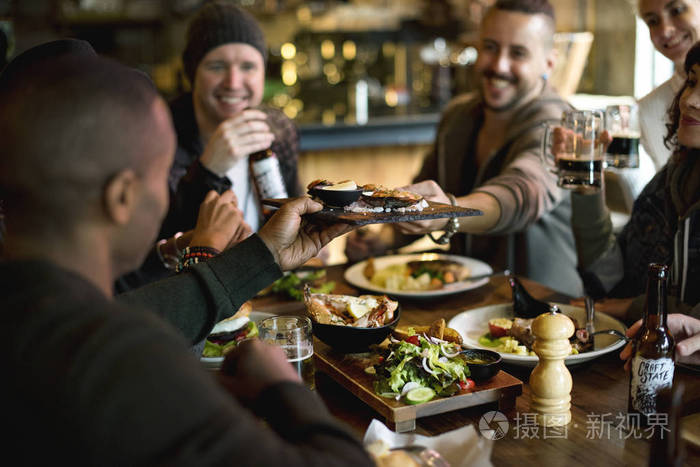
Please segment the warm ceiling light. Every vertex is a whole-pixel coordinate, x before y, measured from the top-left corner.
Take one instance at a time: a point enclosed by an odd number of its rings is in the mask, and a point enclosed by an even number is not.
[[[289,43],[284,43],[281,47],[280,52],[283,59],[290,60],[294,58],[296,54],[296,49],[295,44],[287,42]]]
[[[356,55],[356,45],[352,40],[348,40],[343,42],[342,49],[342,55],[345,60],[351,60],[355,59]]]
[[[324,59],[329,60],[333,58],[335,54],[335,47],[334,43],[330,40],[327,39],[321,42],[321,54]]]

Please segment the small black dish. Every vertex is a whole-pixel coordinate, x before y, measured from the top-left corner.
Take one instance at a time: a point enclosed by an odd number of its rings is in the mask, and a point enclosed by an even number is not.
[[[371,345],[381,343],[391,332],[396,326],[400,318],[401,309],[399,305],[394,313],[394,319],[390,322],[381,327],[363,328],[341,325],[321,324],[316,322],[312,319],[313,334],[320,340],[334,349],[344,353],[356,353],[368,351]]]
[[[320,199],[325,206],[332,207],[341,208],[350,204],[358,200],[362,193],[362,189],[360,188],[353,190],[331,190],[315,187],[308,190],[308,192],[312,197]]]
[[[501,367],[502,359],[501,355],[494,351],[478,349],[467,349],[460,352],[467,360],[467,364],[471,374],[470,378],[477,382],[487,381],[497,374]],[[469,361],[474,359],[474,364]]]

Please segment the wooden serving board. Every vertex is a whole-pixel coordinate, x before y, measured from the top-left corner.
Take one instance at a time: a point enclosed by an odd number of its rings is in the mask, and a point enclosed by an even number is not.
[[[326,207],[320,211],[306,216],[314,222],[327,224],[338,223],[343,223],[360,226],[370,224],[393,223],[446,218],[476,216],[483,215],[482,211],[474,209],[427,201],[429,206],[420,211],[408,212],[382,212],[378,213],[368,212],[347,212],[340,208],[330,208]],[[263,204],[275,207],[281,207],[292,199],[262,199]]]
[[[417,425],[415,419],[493,402],[498,402],[500,411],[507,412],[514,408],[516,397],[522,394],[522,382],[508,373],[501,371],[489,381],[479,383],[472,392],[448,397],[440,397],[421,404],[413,405],[380,396],[375,393],[373,387],[374,375],[367,374],[364,370],[369,364],[369,360],[361,354],[345,354],[337,352],[316,338],[314,344],[315,369],[325,373],[375,410],[385,418],[388,426],[398,432],[413,431]]]

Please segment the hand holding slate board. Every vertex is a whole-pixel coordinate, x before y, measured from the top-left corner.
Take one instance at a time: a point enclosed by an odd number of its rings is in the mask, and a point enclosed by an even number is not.
[[[399,212],[356,212],[346,211],[341,208],[333,208],[325,207],[321,211],[303,216],[314,222],[327,224],[342,223],[359,226],[371,224],[407,222],[445,218],[476,216],[483,215],[483,211],[440,203],[427,201],[429,205],[421,211]],[[275,207],[281,207],[292,199],[262,199],[263,204]]]

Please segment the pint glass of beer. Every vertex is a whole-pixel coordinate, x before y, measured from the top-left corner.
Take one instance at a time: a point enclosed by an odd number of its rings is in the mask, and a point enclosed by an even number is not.
[[[590,191],[595,191],[601,188],[602,184],[604,164],[604,156],[600,137],[603,130],[603,115],[601,111],[582,110],[571,110],[563,113],[561,120],[557,125],[546,127],[542,142],[542,148],[541,153],[543,161],[550,169],[554,173],[558,175],[558,186],[566,189]]]
[[[635,168],[639,167],[639,150],[640,132],[638,110],[637,104],[628,104],[626,105],[613,105],[607,106],[605,113],[605,125],[606,129],[610,134],[612,141],[608,147],[606,153],[606,167],[623,168]]]
[[[259,325],[260,338],[264,341],[279,346],[285,351],[288,360],[297,371],[304,384],[311,389],[315,389],[315,373],[313,361],[313,346],[312,325],[309,317],[289,315],[287,316],[273,316],[263,320]]]

